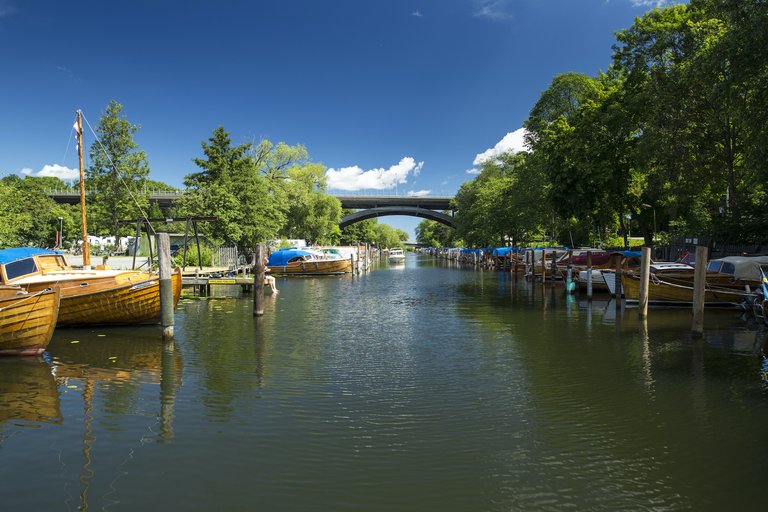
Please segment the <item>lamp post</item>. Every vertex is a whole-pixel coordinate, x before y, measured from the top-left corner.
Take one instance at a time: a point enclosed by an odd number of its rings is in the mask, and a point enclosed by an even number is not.
[[[59,216],[58,218],[60,221],[59,240],[59,249],[63,248],[63,217]]]

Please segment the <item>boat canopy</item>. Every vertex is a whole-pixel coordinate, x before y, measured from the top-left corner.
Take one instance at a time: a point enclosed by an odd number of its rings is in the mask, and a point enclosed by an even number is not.
[[[760,266],[768,264],[768,256],[730,256],[721,258],[710,260],[707,271],[716,272],[732,275],[734,279],[739,279],[757,281],[761,281],[762,276]]]
[[[268,262],[268,266],[283,266],[288,265],[289,261],[299,257],[303,257],[308,255],[312,255],[312,257],[317,257],[316,252],[298,249],[284,249],[272,253],[269,258]]]
[[[6,264],[33,256],[53,254],[61,254],[60,252],[51,250],[31,247],[24,247],[20,248],[0,249],[0,264]]]

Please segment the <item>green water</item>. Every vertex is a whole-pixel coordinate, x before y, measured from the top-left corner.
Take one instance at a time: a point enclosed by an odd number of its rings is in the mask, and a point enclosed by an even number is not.
[[[362,277],[278,278],[279,295],[267,297],[265,317],[254,321],[249,298],[183,299],[176,315],[176,342],[164,349],[158,327],[57,330],[45,360],[0,360],[0,485],[2,510],[458,510],[761,510],[768,455],[764,442],[768,423],[768,391],[764,371],[766,333],[734,311],[707,312],[704,339],[690,337],[690,312],[652,310],[646,326],[638,321],[636,310],[616,311],[613,302],[566,298],[562,285],[544,288],[498,274],[443,266],[428,258],[409,255],[405,266],[383,265]]]

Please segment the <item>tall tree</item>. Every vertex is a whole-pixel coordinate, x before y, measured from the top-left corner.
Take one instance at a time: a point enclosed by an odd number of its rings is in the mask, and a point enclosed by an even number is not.
[[[92,143],[89,150],[90,164],[86,171],[87,189],[91,192],[88,198],[89,214],[89,227],[98,232],[120,236],[118,221],[142,217],[148,206],[148,195],[144,185],[150,171],[146,154],[133,139],[139,127],[130,123],[122,113],[123,106],[113,99],[107,106],[96,129],[97,140]]]

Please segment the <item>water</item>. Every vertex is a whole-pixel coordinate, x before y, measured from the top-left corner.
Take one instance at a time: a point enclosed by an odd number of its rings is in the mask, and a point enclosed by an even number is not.
[[[279,295],[267,298],[265,317],[254,321],[249,298],[183,299],[176,316],[176,343],[164,350],[158,327],[57,329],[45,360],[0,360],[0,493],[3,510],[444,510],[760,510],[768,460],[765,430],[768,420],[768,388],[764,372],[765,332],[732,312],[707,312],[704,340],[689,335],[691,312],[652,310],[646,327],[637,320],[637,310],[616,311],[613,302],[566,299],[562,286],[544,288],[495,273],[451,268],[410,254],[405,266],[381,267],[364,276],[278,279]]]

